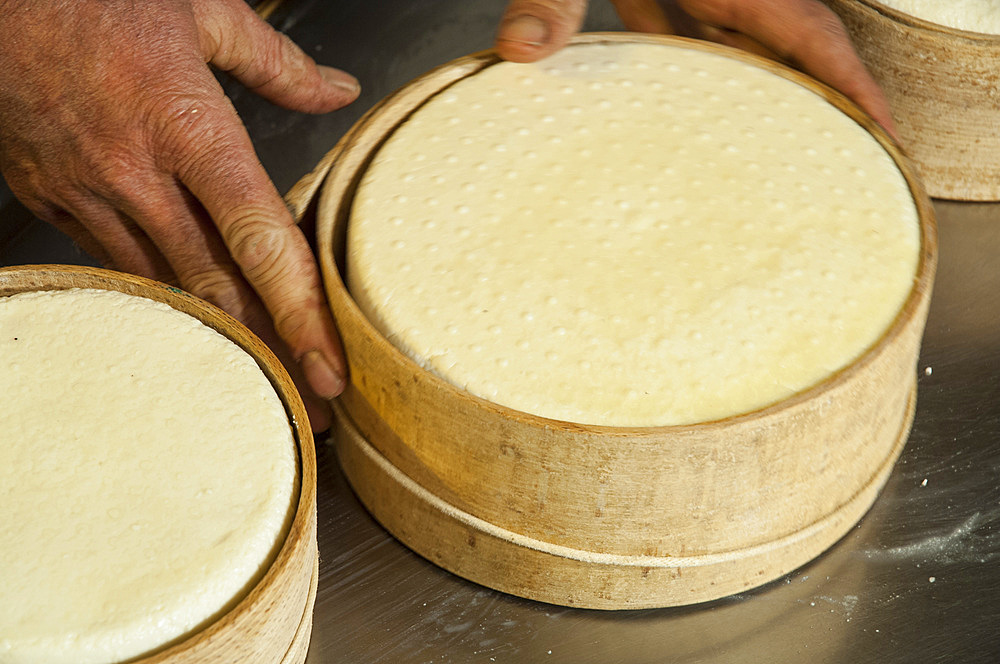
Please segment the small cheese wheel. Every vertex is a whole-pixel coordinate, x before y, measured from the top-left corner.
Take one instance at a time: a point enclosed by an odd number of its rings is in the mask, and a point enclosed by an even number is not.
[[[269,566],[283,542],[297,503],[298,465],[294,436],[281,400],[253,358],[229,340],[192,317],[152,300],[111,291],[75,289],[24,293],[0,299],[0,380],[5,394],[0,429],[0,661],[13,664],[107,664],[146,655],[203,627],[244,597]]]
[[[918,18],[941,25],[967,31],[991,34],[1000,34],[1000,0],[877,0],[883,4]]]

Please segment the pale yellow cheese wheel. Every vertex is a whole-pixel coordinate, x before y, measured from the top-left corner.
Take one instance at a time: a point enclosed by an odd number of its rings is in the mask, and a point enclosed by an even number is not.
[[[297,456],[291,427],[279,396],[254,360],[235,344],[195,319],[156,301],[112,291],[74,289],[20,294],[0,299],[0,380],[5,394],[0,436],[0,661],[12,664],[103,664],[131,659],[156,650],[206,625],[242,598],[267,569],[284,540],[297,500]]]
[[[362,311],[385,336],[420,365],[479,397],[543,417],[597,425],[652,426],[712,421],[766,407],[818,383],[855,360],[888,329],[912,288],[919,251],[919,218],[907,184],[891,157],[867,131],[815,93],[770,72],[720,55],[672,44],[577,44],[537,64],[497,63],[430,98],[392,134],[366,170],[354,200],[347,240],[347,285]]]
[[[1000,0],[877,0],[882,4],[891,7],[915,17],[944,26],[974,32],[992,34],[1000,34]]]

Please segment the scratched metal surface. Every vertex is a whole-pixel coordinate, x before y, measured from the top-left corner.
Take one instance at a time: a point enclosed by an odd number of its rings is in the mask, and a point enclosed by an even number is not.
[[[320,442],[319,527],[321,577],[309,663],[555,662],[886,662],[1000,662],[1000,264],[1000,205],[939,202],[940,266],[920,363],[918,409],[911,438],[884,491],[868,515],[846,537],[814,562],[767,586],[742,595],[695,607],[611,613],[568,609],[521,600],[475,586],[434,567],[393,540],[362,510],[340,473],[330,447]],[[321,61],[348,69],[360,77],[366,91],[354,107],[323,117],[290,114],[270,106],[226,83],[252,134],[264,164],[283,191],[310,169],[366,108],[403,83],[435,65],[490,44],[501,3],[460,0],[322,2],[318,0],[289,0],[271,19]],[[66,240],[32,218],[0,186],[0,264],[43,262],[92,263]],[[593,30],[618,26],[606,5],[595,0],[586,26]]]
[[[330,448],[320,447],[320,522],[321,576],[310,662],[594,662],[653,663],[799,662],[825,663],[1000,662],[1000,399],[1000,265],[1000,206],[939,202],[941,262],[920,364],[918,410],[910,440],[888,484],[870,512],[847,536],[814,562],[758,590],[696,607],[611,613],[561,608],[522,600],[483,589],[436,569],[387,536],[360,507],[338,470]]]

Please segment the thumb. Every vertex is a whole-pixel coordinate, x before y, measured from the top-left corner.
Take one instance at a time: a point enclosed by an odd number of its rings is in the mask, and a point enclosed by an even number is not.
[[[202,53],[206,61],[233,76],[249,89],[277,105],[293,110],[315,113],[328,112],[347,105],[359,95],[360,86],[354,77],[338,69],[318,65],[285,35],[275,30],[258,16],[244,0],[196,0],[193,4]]]
[[[496,38],[496,50],[502,58],[516,62],[532,62],[543,58],[561,49],[579,29],[582,24],[586,8],[586,0],[511,0],[506,7]]]

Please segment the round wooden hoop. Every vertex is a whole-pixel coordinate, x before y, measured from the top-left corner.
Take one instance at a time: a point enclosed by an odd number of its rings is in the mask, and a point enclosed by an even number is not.
[[[419,368],[382,337],[360,312],[345,287],[341,272],[344,238],[355,186],[385,137],[427,99],[461,79],[499,61],[487,51],[441,66],[393,94],[363,117],[327,157],[333,166],[323,186],[318,209],[318,243],[327,295],[342,334],[351,370],[351,383],[340,400],[337,445],[346,475],[372,514],[415,551],[459,575],[500,590],[553,603],[607,609],[675,605],[707,600],[759,585],[808,561],[843,535],[871,505],[903,444],[912,418],[916,363],[936,262],[937,248],[933,210],[910,161],[875,123],[840,94],[779,64],[720,46],[676,38],[600,34],[577,37],[577,42],[636,42],[677,44],[727,55],[777,73],[820,94],[868,130],[897,162],[911,189],[921,221],[921,257],[913,289],[893,325],[859,360],[816,386],[774,406],[740,416],[691,426],[632,428],[588,426],[534,417],[472,396]]]
[[[301,664],[305,659],[311,628],[318,558],[316,543],[316,462],[313,438],[304,406],[293,383],[281,364],[269,349],[243,325],[212,305],[177,288],[136,276],[96,268],[56,265],[0,267],[0,297],[28,291],[91,288],[116,291],[162,302],[199,320],[228,338],[253,357],[275,388],[289,416],[298,449],[300,490],[297,507],[285,541],[269,569],[250,592],[231,609],[205,628],[156,653],[133,660],[132,664],[230,664],[237,661],[252,664]]]
[[[874,0],[825,0],[844,22],[861,57],[886,94],[906,148],[916,163],[930,195],[939,198],[975,201],[1000,201],[1000,66],[1000,36],[969,32],[935,24],[909,15]]]

